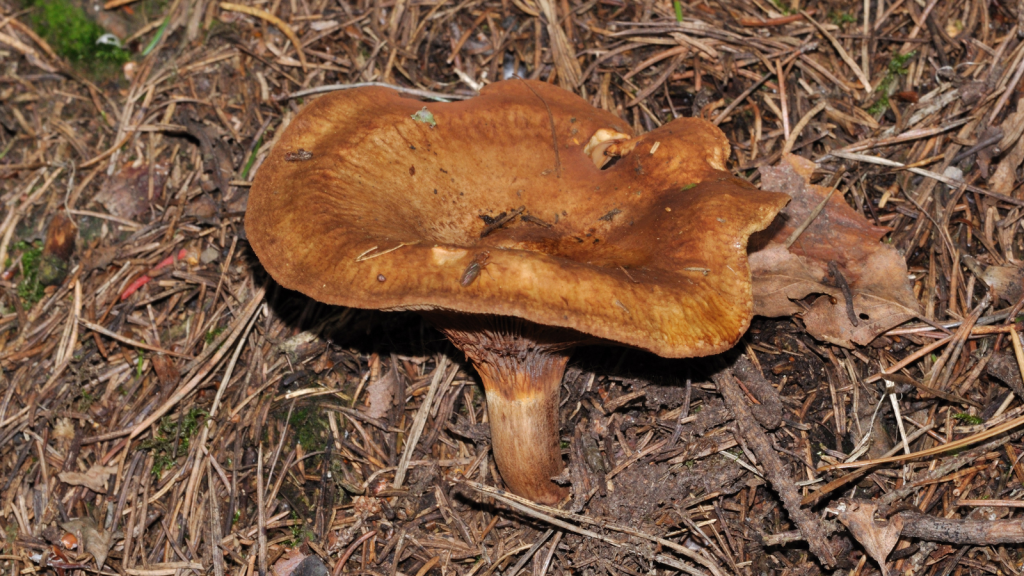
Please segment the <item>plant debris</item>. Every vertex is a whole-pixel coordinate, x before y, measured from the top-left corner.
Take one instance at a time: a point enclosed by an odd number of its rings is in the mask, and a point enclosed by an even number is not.
[[[0,0],[0,572],[15,574],[208,574],[480,576],[727,575],[894,574],[941,576],[1019,574],[1024,563],[1024,428],[1024,113],[1022,11],[1016,2],[737,2],[535,0],[283,2]],[[373,312],[322,305],[273,283],[255,259],[242,224],[253,179],[272,152],[309,170],[344,160],[305,146],[273,151],[299,110],[324,92],[368,85],[390,86],[420,109],[393,130],[437,132],[432,102],[466,100],[492,82],[519,78],[559,85],[621,119],[590,158],[566,152],[596,135],[538,122],[558,159],[542,177],[560,175],[573,162],[642,174],[667,144],[623,156],[615,145],[684,117],[700,116],[720,126],[732,147],[722,166],[751,185],[792,195],[781,219],[749,246],[757,316],[734,351],[699,361],[666,360],[632,349],[586,345],[573,354],[561,384],[562,485],[573,492],[562,508],[538,506],[508,494],[494,464],[485,393],[474,372],[433,327],[411,312]],[[513,230],[527,238],[567,225],[568,213],[508,211],[526,202],[512,200],[483,227],[494,243]],[[612,271],[636,291],[657,287],[650,265],[640,262]],[[408,244],[398,236],[357,258],[365,268]],[[440,174],[456,193],[473,194],[476,183],[462,174]],[[625,204],[602,205],[601,213],[618,224],[629,215]],[[404,163],[391,169],[423,179],[423,166]],[[683,179],[670,188],[682,197],[695,187]],[[474,258],[469,283],[488,271]],[[715,272],[694,264],[695,281]]]

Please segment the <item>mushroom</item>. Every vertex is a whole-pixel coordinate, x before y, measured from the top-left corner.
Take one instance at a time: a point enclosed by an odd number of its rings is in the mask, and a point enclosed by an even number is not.
[[[283,286],[326,303],[367,309],[419,311],[464,352],[479,373],[486,393],[494,457],[505,484],[512,492],[542,503],[555,504],[566,492],[550,480],[563,470],[559,441],[558,391],[571,348],[582,344],[618,343],[673,358],[710,355],[729,349],[747,329],[752,313],[751,280],[746,258],[747,236],[766,227],[789,197],[759,190],[724,171],[730,148],[722,131],[702,119],[682,118],[635,138],[626,123],[569,92],[544,83],[514,80],[487,85],[478,97],[455,103],[424,103],[377,86],[332,93],[311,103],[294,118],[262,165],[251,189],[245,224],[249,243],[270,275]],[[602,170],[607,155],[621,156]]]

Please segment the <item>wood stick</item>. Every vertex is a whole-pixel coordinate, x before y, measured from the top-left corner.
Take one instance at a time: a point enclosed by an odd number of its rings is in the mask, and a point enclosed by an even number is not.
[[[765,476],[779,495],[790,517],[798,526],[811,551],[828,567],[836,565],[836,559],[831,545],[827,539],[827,532],[818,519],[808,510],[801,508],[801,497],[786,467],[774,449],[770,440],[754,419],[743,394],[729,369],[725,369],[711,376],[729,409],[733,413],[737,432],[746,442],[760,462],[765,472]]]

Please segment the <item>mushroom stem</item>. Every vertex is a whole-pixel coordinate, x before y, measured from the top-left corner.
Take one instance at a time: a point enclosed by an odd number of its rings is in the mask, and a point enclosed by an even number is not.
[[[559,389],[569,355],[569,348],[581,339],[570,331],[545,327],[515,318],[483,315],[454,315],[430,313],[429,317],[472,362],[481,378],[486,394],[492,441],[492,451],[498,468],[507,487],[514,493],[543,504],[555,504],[567,494],[567,489],[558,486],[550,479],[563,471],[559,438]]]
[[[559,389],[567,360],[568,354],[545,354],[524,361],[521,369],[509,374],[490,365],[473,362],[484,384],[491,430],[493,456],[505,483],[512,492],[540,503],[554,505],[568,492],[552,482],[551,477],[559,475],[563,468],[559,438]],[[517,391],[510,394],[510,389]]]

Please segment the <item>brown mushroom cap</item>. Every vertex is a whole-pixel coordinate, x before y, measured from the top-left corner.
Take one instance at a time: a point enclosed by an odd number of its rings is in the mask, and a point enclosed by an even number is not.
[[[455,103],[424,103],[380,87],[336,92],[316,100],[296,116],[258,172],[252,187],[245,224],[249,241],[265,268],[281,284],[325,303],[383,310],[442,310],[511,316],[638,347],[669,358],[709,355],[729,348],[747,329],[752,311],[751,283],[746,258],[747,236],[767,226],[789,197],[760,191],[723,171],[729,144],[720,130],[700,119],[680,119],[627,142],[621,159],[602,170],[583,151],[590,137],[601,128],[630,133],[627,124],[568,92],[544,83],[515,80],[488,85],[477,98]],[[517,217],[482,238],[485,220],[523,207],[526,218]],[[472,263],[482,260],[489,253],[477,279],[465,287],[461,281]]]

